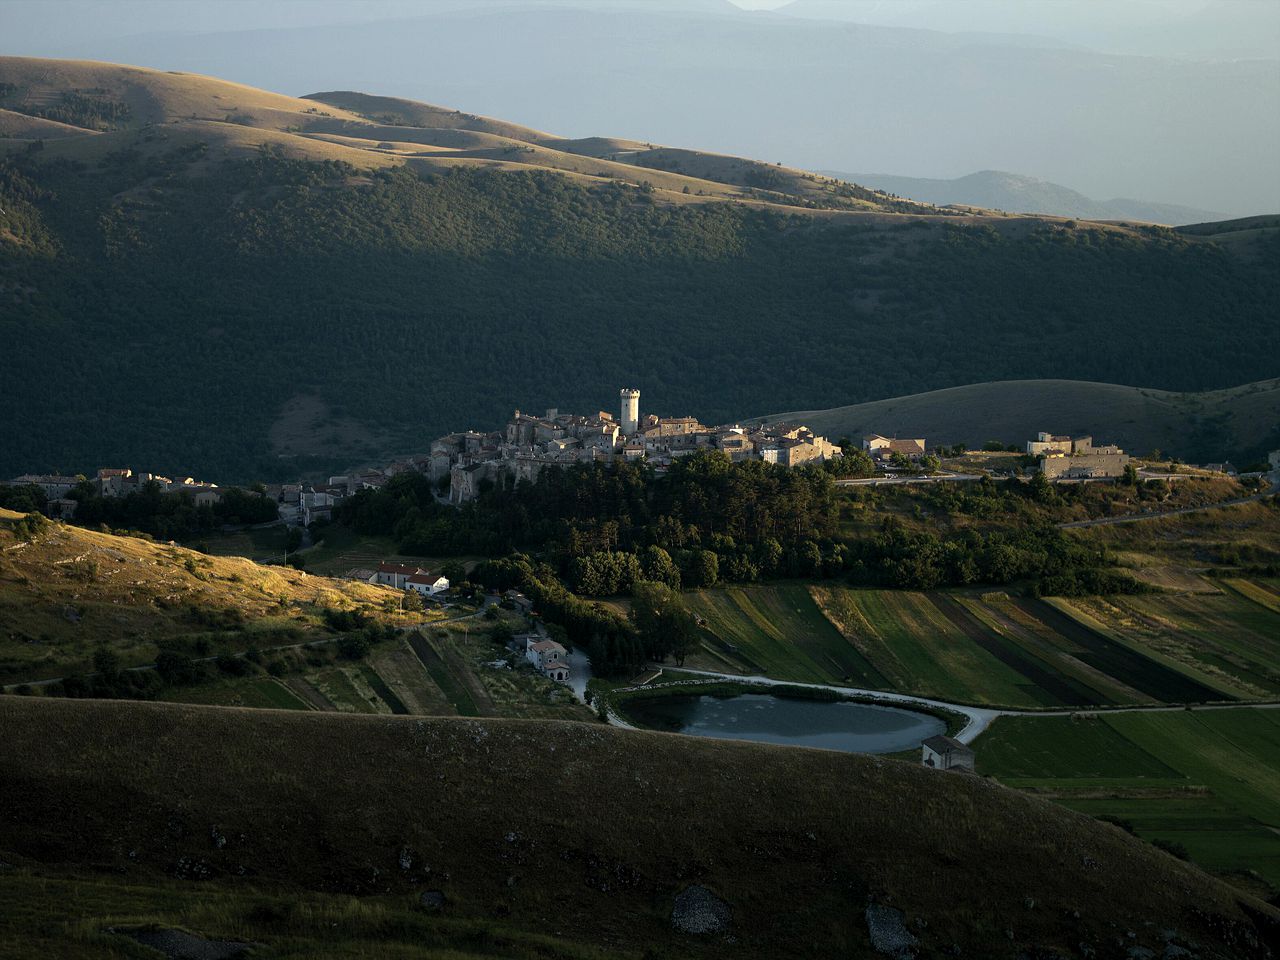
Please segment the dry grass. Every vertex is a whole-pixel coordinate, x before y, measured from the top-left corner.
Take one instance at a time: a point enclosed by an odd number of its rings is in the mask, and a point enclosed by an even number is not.
[[[229,889],[287,884],[296,888],[392,897],[436,885],[447,891],[455,918],[492,918],[624,951],[648,947],[717,956],[789,956],[801,942],[810,957],[844,957],[869,953],[862,910],[869,899],[902,908],[929,957],[959,946],[967,956],[987,956],[993,942],[1046,951],[1113,942],[1118,928],[1157,950],[1162,927],[1199,942],[1201,957],[1240,957],[1249,915],[1280,920],[1280,914],[1113,828],[978,779],[929,771],[913,764],[828,752],[620,731],[596,725],[530,721],[391,718],[0,697],[0,724],[6,732],[6,776],[0,780],[0,851],[9,862],[118,867],[136,879],[153,879],[185,857],[205,865]],[[735,946],[677,940],[667,920],[672,896],[690,882],[705,882],[733,905]],[[221,848],[209,840],[213,830],[230,840]],[[405,849],[412,855],[408,870],[396,864]]]
[[[285,567],[264,567],[242,558],[209,556],[181,547],[54,523],[33,541],[18,538],[12,525],[22,515],[0,509],[0,664],[9,682],[58,677],[85,669],[97,643],[108,639],[127,665],[152,662],[158,641],[208,634],[234,627],[241,643],[254,640],[254,632],[302,634],[317,628],[324,608],[359,610],[383,622],[399,617],[384,611],[400,597],[388,588],[315,576]]]

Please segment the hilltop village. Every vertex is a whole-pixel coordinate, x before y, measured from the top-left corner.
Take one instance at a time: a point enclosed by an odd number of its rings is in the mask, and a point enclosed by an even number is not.
[[[562,413],[553,407],[540,417],[515,410],[503,431],[483,434],[474,432],[453,433],[432,443],[428,474],[436,482],[449,477],[449,500],[456,505],[474,499],[483,481],[493,481],[503,474],[532,483],[547,466],[564,467],[579,463],[645,460],[661,471],[677,458],[703,450],[719,450],[734,460],[757,459],[787,467],[823,462],[840,454],[840,448],[802,425],[706,426],[693,417],[662,418],[652,414],[641,416],[639,390],[621,389],[619,418],[604,410],[586,416]]]

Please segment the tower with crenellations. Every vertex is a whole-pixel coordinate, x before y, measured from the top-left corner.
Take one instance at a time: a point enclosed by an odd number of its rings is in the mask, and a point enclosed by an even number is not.
[[[623,433],[628,436],[636,433],[639,427],[639,405],[640,391],[632,388],[624,388],[620,391],[621,407],[621,428]]]

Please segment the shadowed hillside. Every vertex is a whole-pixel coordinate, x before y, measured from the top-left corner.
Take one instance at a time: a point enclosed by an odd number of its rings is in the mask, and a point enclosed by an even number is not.
[[[1111,384],[1061,380],[1040,380],[976,384],[836,408],[774,414],[762,419],[800,421],[833,437],[847,435],[856,438],[869,433],[925,437],[931,445],[965,443],[973,450],[989,439],[1015,444],[1033,438],[1038,431],[1094,435],[1098,442],[1112,442],[1141,455],[1156,449],[1193,461],[1221,460],[1228,457],[1258,456],[1280,442],[1280,380],[1267,380],[1231,389],[1199,393],[1179,393]]]
[[[867,907],[921,957],[1072,954],[1083,944],[1109,958],[1118,939],[1125,949],[1194,943],[1201,958],[1263,958],[1278,914],[1112,827],[971,777],[855,755],[632,732],[572,723],[359,718],[108,702],[39,701],[0,697],[7,747],[5,778],[0,779],[0,853],[33,876],[87,864],[120,871],[120,884],[166,883],[178,892],[198,881],[207,899],[244,888],[345,893],[381,903],[380,943],[388,952],[422,920],[409,918],[420,892],[439,891],[445,905],[432,927],[436,937],[463,936],[470,921],[607,948],[609,956],[787,956],[840,957],[872,955]],[[281,937],[318,936],[302,910],[195,916],[201,934],[250,936],[270,952]],[[673,931],[669,917],[675,896],[693,884],[707,887],[732,913],[726,928],[701,938]],[[138,908],[100,894],[94,907],[78,904],[68,943],[96,936],[94,915],[126,928]],[[57,929],[57,906],[24,912],[44,938]],[[166,922],[150,905],[147,920]]]
[[[336,474],[356,464],[424,450],[433,437],[459,428],[496,429],[513,407],[597,410],[626,382],[643,389],[643,411],[723,422],[760,409],[807,410],[976,382],[1061,377],[1199,391],[1272,376],[1280,339],[1280,261],[1272,228],[1193,233],[1027,216],[948,215],[777,165],[614,138],[561,139],[523,126],[409,101],[344,92],[297,99],[203,77],[95,63],[0,58],[0,107],[14,123],[0,143],[0,322],[8,375],[0,379],[0,476],[55,470],[77,473],[115,462],[229,482]],[[59,136],[27,139],[52,123]]]

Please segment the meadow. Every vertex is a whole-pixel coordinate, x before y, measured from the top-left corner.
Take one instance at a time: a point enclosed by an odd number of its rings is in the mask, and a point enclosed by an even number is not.
[[[1276,889],[1280,884],[1280,709],[1238,707],[1053,717],[1003,717],[975,743],[979,771],[1007,785],[1039,794],[1091,815],[1122,818],[1144,839],[1181,844],[1194,862],[1211,871],[1249,883],[1251,870]]]

